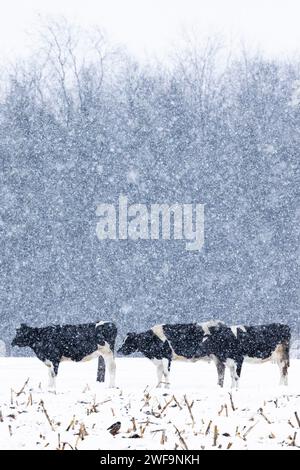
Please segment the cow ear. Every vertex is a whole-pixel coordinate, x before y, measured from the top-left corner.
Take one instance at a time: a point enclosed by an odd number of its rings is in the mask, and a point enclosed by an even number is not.
[[[25,328],[28,326],[24,323],[21,323],[20,326],[20,328]]]

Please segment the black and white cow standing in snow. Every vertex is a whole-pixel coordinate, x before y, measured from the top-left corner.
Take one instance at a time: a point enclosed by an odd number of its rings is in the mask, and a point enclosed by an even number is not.
[[[229,327],[234,337],[233,341],[231,340],[224,341],[224,347],[228,346],[226,354],[227,357],[226,362],[230,369],[232,382],[232,387],[237,388],[241,372],[243,361],[259,363],[266,362],[271,360],[278,364],[280,372],[280,385],[288,385],[289,352],[290,348],[291,333],[289,325],[277,323],[271,324],[251,326],[241,325]],[[210,339],[208,339],[208,346],[210,349]]]
[[[211,321],[206,323],[178,324],[168,324],[156,325],[149,330],[141,333],[128,333],[121,347],[119,348],[118,353],[128,355],[136,352],[140,352],[154,363],[157,368],[158,388],[164,382],[167,387],[169,386],[169,373],[172,360],[181,360],[194,362],[203,359],[213,359],[217,366],[218,378],[218,385],[223,386],[224,375],[225,371],[225,364],[214,355],[208,351],[207,347],[203,348],[206,338],[211,337],[212,343],[216,332],[222,327],[223,323],[219,321]],[[219,348],[223,347],[220,343]]]
[[[222,323],[219,328],[215,330],[213,335],[206,336],[202,344],[202,353],[216,358],[217,363],[222,375],[222,382],[224,379],[225,366],[229,367],[231,373],[232,385],[233,388],[238,388],[243,362],[256,362],[258,363],[272,360],[278,363],[280,371],[280,383],[287,385],[288,378],[289,356],[289,352],[291,333],[288,325],[274,323],[265,325],[249,326],[238,325],[230,327]]]
[[[103,357],[110,376],[110,386],[115,387],[115,365],[114,350],[117,333],[117,329],[114,323],[108,322],[99,322],[75,325],[53,325],[41,328],[35,328],[22,324],[16,331],[16,335],[12,342],[12,346],[29,347],[34,351],[36,355],[49,369],[49,388],[55,387],[55,379],[57,375],[60,362],[69,360],[78,362]]]

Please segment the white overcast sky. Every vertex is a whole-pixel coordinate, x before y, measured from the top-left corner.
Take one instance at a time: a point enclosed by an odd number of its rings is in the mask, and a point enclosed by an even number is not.
[[[67,19],[85,27],[96,25],[102,26],[113,40],[126,44],[131,51],[139,56],[146,54],[161,56],[168,52],[170,46],[175,44],[182,28],[194,28],[205,34],[219,33],[229,38],[233,45],[242,42],[251,46],[258,46],[268,54],[291,55],[300,51],[300,0],[0,0],[0,59],[11,58],[25,54],[30,43],[28,32],[37,28],[40,14],[44,16],[64,15]]]

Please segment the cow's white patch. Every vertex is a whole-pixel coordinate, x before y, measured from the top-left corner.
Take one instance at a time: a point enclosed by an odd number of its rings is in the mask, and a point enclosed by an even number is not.
[[[208,355],[210,356],[205,356],[198,358],[195,359],[195,361],[201,360],[202,361],[209,363],[212,361],[210,360],[214,360],[215,356],[213,355]]]
[[[272,355],[266,358],[251,357],[247,356],[244,357],[245,362],[252,364],[261,364],[270,361],[272,359]]]
[[[172,352],[172,359],[178,361],[191,361],[191,359],[189,359],[184,356],[179,355],[175,353],[172,347],[171,346]]]
[[[156,366],[157,378],[157,388],[160,388],[162,385],[163,369],[163,365],[162,360],[154,358],[150,361]]]
[[[224,323],[219,320],[213,320],[206,322],[202,323],[198,323],[199,326],[202,327],[203,330],[205,335],[211,335],[210,328],[214,327],[218,327],[218,326],[223,324]]]
[[[233,325],[235,326],[231,326],[230,328],[235,337],[237,337],[237,330],[239,329],[246,333],[246,329],[245,326],[241,325]]]
[[[284,350],[282,344],[278,344],[275,349],[273,353],[272,354],[271,358],[274,362],[278,363],[282,361],[283,359],[284,354]]]
[[[73,361],[76,362],[86,362],[96,358],[100,356],[98,355],[101,355],[101,351],[100,353],[99,348],[98,346],[98,350],[97,350],[92,353],[88,355],[83,357],[80,361]],[[71,361],[73,360],[69,357],[63,356],[61,358],[61,362]]]
[[[99,357],[100,354],[101,356],[101,353],[99,347],[97,348],[99,349],[90,354],[82,358],[83,359],[79,362],[86,362]]]
[[[108,355],[112,353],[111,349],[108,343],[106,341],[104,345],[98,345],[98,346],[97,350],[96,350],[90,354],[83,357],[79,362],[86,362],[99,357],[101,354],[104,358],[105,355]],[[72,359],[68,357],[62,356],[61,361],[72,361]]]
[[[109,344],[105,341],[105,344],[103,345],[98,345],[98,351],[104,356],[105,354],[109,354],[108,355],[112,353],[111,349]]]
[[[163,325],[156,325],[151,328],[151,329],[156,336],[162,341],[165,342],[167,339],[164,333],[163,329]]]
[[[97,327],[102,325],[106,323],[110,323],[107,321],[100,321],[95,324],[95,328],[97,328]]]
[[[62,362],[68,361],[72,361],[72,359],[64,356],[62,356],[61,361]]]
[[[51,390],[55,390],[56,386],[56,382],[55,380],[56,376],[54,372],[54,369],[53,364],[50,360],[46,360],[44,361],[45,365],[49,368],[49,381],[48,388]]]
[[[217,369],[218,379],[218,384],[221,388],[222,387],[224,386],[225,368],[225,364],[218,358],[214,355],[213,354],[210,356],[213,361],[215,364]]]
[[[215,355],[212,354],[206,358],[203,359],[206,360],[209,362],[212,360],[216,365],[218,365],[216,364],[220,361],[219,360]]]
[[[160,359],[155,358],[151,359],[151,362],[156,366],[160,366],[162,362],[162,360]]]
[[[105,362],[105,365],[109,372],[109,376],[110,380],[109,383],[109,387],[115,387],[115,383],[116,367],[114,354],[111,349],[108,343],[106,341],[104,346],[98,346],[98,350],[103,357]]]
[[[226,365],[228,366],[230,370],[232,383],[231,382],[231,387],[237,389],[238,389],[239,382],[239,378],[237,374],[237,366],[236,362],[232,359],[230,359],[230,358],[226,360]]]
[[[209,363],[211,361],[212,357],[212,356],[195,357],[187,358],[187,357],[176,354],[172,348],[172,359],[177,361],[190,362],[194,363],[195,362],[200,361],[198,360],[204,361]]]
[[[271,354],[271,355],[265,358],[251,357],[247,356],[244,358],[246,362],[254,364],[258,364],[263,363],[270,361],[272,361],[276,363],[281,363],[282,359],[284,353],[282,344],[278,344],[274,350]]]
[[[167,358],[160,359],[154,358],[150,361],[156,366],[157,378],[157,388],[160,388],[163,384],[168,389],[170,385],[169,380],[169,373],[168,366],[169,362]]]
[[[236,365],[234,360],[229,358],[227,359],[226,360],[226,366],[231,367],[235,367]]]
[[[284,385],[287,386],[288,384],[288,373],[289,361],[287,352],[284,346],[281,343],[276,346],[271,358],[274,362],[278,364],[280,372],[280,385]]]

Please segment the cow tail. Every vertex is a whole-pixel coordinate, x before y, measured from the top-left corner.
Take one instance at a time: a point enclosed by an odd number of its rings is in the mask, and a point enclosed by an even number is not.
[[[168,358],[168,370],[170,373],[171,363],[173,358],[172,349],[170,344],[168,340],[164,340],[166,341],[163,343],[164,355],[165,353],[167,360]]]

